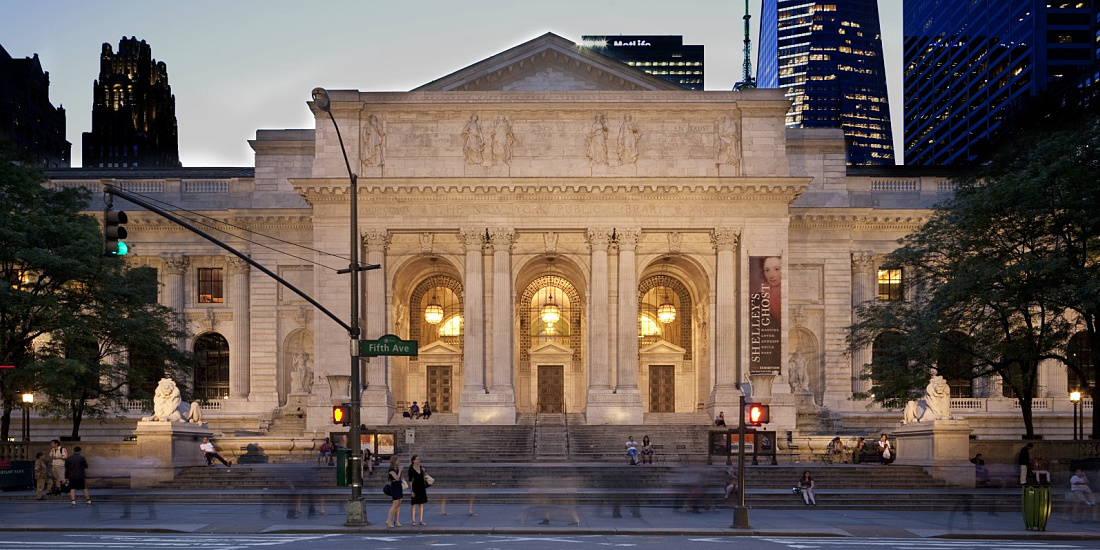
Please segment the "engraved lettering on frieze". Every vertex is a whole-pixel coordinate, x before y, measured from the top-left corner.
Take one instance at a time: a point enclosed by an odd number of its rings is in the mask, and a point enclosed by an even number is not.
[[[383,165],[385,161],[384,157],[386,145],[386,135],[383,125],[373,113],[367,117],[366,124],[363,125],[362,132],[363,162],[365,166],[379,165]]]
[[[509,164],[513,153],[513,147],[516,141],[512,131],[511,124],[505,115],[497,115],[491,136],[492,165]]]
[[[480,165],[483,161],[483,152],[485,148],[485,141],[482,134],[478,115],[474,112],[469,118],[462,130],[461,135],[463,147],[464,158],[467,165]]]
[[[624,119],[619,128],[618,141],[618,156],[620,165],[635,164],[639,155],[639,144],[642,134],[633,119],[633,115],[628,113],[624,115]]]
[[[715,128],[718,138],[718,143],[717,160],[718,164],[731,165],[740,167],[741,163],[741,138],[739,130],[739,126],[733,116],[727,113],[719,117],[715,124]]]
[[[605,120],[605,115],[601,113],[594,116],[594,120],[585,139],[586,153],[592,165],[608,165],[607,144],[608,129]]]

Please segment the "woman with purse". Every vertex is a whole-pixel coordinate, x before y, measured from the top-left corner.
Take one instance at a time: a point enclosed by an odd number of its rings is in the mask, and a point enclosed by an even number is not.
[[[403,525],[399,522],[400,514],[400,508],[403,497],[402,478],[402,468],[399,466],[397,457],[395,455],[390,457],[388,476],[390,490],[389,494],[392,500],[392,504],[387,516],[387,527],[399,527]]]
[[[805,505],[809,506],[811,505],[816,506],[816,499],[813,491],[815,486],[815,483],[808,469],[806,470],[799,481],[798,487],[804,499]]]
[[[427,496],[426,491],[428,484],[426,479],[427,475],[421,465],[420,459],[418,455],[413,455],[411,459],[410,466],[408,473],[408,478],[411,488],[411,518],[412,525],[417,525],[418,510],[420,519],[419,525],[423,526],[427,524],[423,521],[423,515],[424,505],[427,501]]]

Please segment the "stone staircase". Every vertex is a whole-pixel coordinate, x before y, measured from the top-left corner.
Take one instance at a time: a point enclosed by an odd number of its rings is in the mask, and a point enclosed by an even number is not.
[[[568,462],[569,457],[568,432],[566,424],[566,418],[564,414],[538,414],[535,425],[535,457],[538,462]]]

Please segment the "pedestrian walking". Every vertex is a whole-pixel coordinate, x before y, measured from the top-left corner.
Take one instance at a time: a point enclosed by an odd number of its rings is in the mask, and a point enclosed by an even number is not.
[[[399,527],[403,525],[399,522],[400,515],[400,508],[403,497],[403,493],[401,481],[402,474],[402,470],[398,463],[397,455],[390,456],[388,475],[389,495],[391,498],[391,507],[388,513],[386,523],[388,527]]]
[[[86,484],[86,472],[88,468],[88,464],[84,457],[80,454],[82,448],[78,446],[74,447],[73,454],[68,457],[65,462],[65,478],[69,482],[70,492],[71,506],[76,507],[76,491],[82,490],[87,506],[92,506],[92,500]]]
[[[50,488],[50,482],[53,476],[49,464],[46,460],[44,452],[40,451],[36,453],[35,458],[33,471],[35,480],[35,500],[41,500],[47,494]]]
[[[413,455],[410,461],[410,467],[408,473],[411,495],[411,525],[417,525],[417,518],[419,514],[419,525],[423,526],[426,525],[423,519],[424,504],[428,501],[426,490],[428,486],[426,479],[426,473],[421,465],[421,461],[418,455]]]
[[[50,462],[53,475],[53,488],[50,494],[61,494],[63,490],[62,487],[66,481],[65,472],[65,466],[66,460],[69,456],[67,449],[62,445],[58,439],[51,439]]]

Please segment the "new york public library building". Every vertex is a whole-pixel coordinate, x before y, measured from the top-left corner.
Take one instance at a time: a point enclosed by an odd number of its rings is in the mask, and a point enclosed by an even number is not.
[[[851,397],[865,383],[854,379],[875,349],[846,353],[845,336],[857,302],[901,298],[902,273],[879,270],[882,257],[926,219],[932,206],[953,191],[946,177],[904,167],[846,168],[844,136],[837,130],[787,129],[783,121],[789,105],[780,90],[687,91],[549,33],[407,92],[328,91],[352,170],[358,174],[359,259],[382,268],[361,273],[361,317],[365,340],[389,334],[419,343],[418,356],[365,359],[362,418],[367,427],[534,425],[540,415],[563,413],[570,425],[708,425],[720,411],[735,426],[741,383],[751,382],[754,400],[770,404],[770,430],[801,435],[851,433],[872,435],[897,426],[902,414]],[[314,436],[331,431],[331,408],[349,397],[349,345],[347,331],[266,275],[198,236],[118,198],[115,208],[127,210],[131,262],[158,268],[161,302],[179,310],[191,335],[182,345],[198,353],[199,364],[187,384],[204,400],[203,418],[214,432]],[[313,103],[315,129],[257,130],[254,169],[186,168],[168,171],[55,170],[48,173],[56,186],[111,184],[197,214],[226,233],[210,231],[303,290],[343,320],[349,318],[348,263],[350,182],[335,127]],[[1023,427],[1014,399],[1004,395],[999,380],[980,380],[955,389],[954,409],[979,437],[1018,439]],[[1070,437],[1065,369],[1044,368],[1035,418],[1038,432]],[[411,403],[430,403],[434,414],[427,423],[401,417]],[[608,444],[621,451],[626,432]]]

